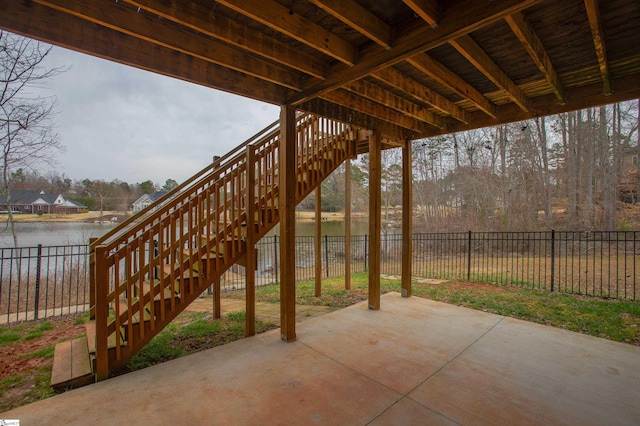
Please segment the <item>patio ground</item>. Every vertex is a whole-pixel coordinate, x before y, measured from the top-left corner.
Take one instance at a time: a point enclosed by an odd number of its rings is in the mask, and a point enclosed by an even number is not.
[[[640,423],[640,348],[558,329],[419,298],[403,299],[396,292],[382,296],[381,311],[370,311],[366,302],[297,323],[298,340],[289,344],[279,340],[279,329],[72,391],[0,415],[2,419],[21,419],[21,425],[60,424],[96,425],[129,424],[343,424],[347,425],[454,424],[634,424]]]

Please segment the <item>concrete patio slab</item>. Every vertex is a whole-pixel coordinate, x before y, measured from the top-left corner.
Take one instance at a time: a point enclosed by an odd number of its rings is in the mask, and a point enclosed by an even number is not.
[[[298,323],[298,341],[282,343],[276,330],[59,395],[0,415],[0,419],[21,419],[21,425],[61,424],[69,425],[156,424],[329,424],[333,425],[494,424],[635,424],[640,423],[640,348],[418,298],[403,299],[396,292],[382,296],[382,310],[372,311],[363,303]]]

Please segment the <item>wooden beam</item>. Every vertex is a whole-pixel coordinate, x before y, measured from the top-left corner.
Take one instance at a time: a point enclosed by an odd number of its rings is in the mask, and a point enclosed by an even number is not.
[[[296,114],[295,107],[288,105],[282,105],[280,121],[280,139],[278,151],[278,204],[280,227],[280,296],[281,318],[281,339],[288,342],[296,340],[295,319],[295,307],[296,303],[295,286],[295,201],[297,176],[296,175],[296,150],[297,141],[296,124]]]
[[[413,206],[412,191],[413,187],[412,174],[412,152],[411,141],[406,138],[402,151],[402,215],[402,258],[401,293],[403,297],[411,297],[412,293],[412,271],[413,249],[412,240],[413,224],[412,220],[413,216]]]
[[[408,116],[377,103],[343,90],[336,91],[323,94],[321,98],[356,111],[358,111],[381,120],[415,131],[421,131],[426,124]]]
[[[217,2],[235,11],[259,22],[273,29],[299,41],[348,65],[353,65],[355,61],[355,47],[341,38],[300,15],[293,13],[287,8],[272,0],[217,0]]]
[[[370,76],[400,91],[418,101],[428,104],[442,113],[449,115],[459,121],[467,122],[466,111],[461,108],[438,93],[416,81],[407,77],[403,74],[391,67],[375,72]]]
[[[603,82],[604,93],[608,95],[611,94],[611,82],[610,73],[607,55],[599,11],[598,0],[584,0],[586,10],[592,35],[598,61]]]
[[[257,258],[256,247],[256,230],[255,226],[256,202],[256,162],[255,147],[249,143],[246,148],[246,186],[247,190],[246,195],[245,219],[246,231],[246,252],[245,256],[246,260],[245,271],[245,311],[246,315],[245,320],[245,336],[247,337],[255,335],[256,321],[255,310],[256,312],[255,279]]]
[[[523,13],[517,13],[505,18],[508,25],[521,42],[523,46],[545,77],[560,102],[565,102],[565,88],[556,71],[542,43],[532,27],[526,19]]]
[[[403,0],[405,4],[411,8],[417,15],[427,22],[430,26],[434,27],[438,26],[439,15],[438,8],[438,0]]]
[[[375,128],[384,129],[383,134],[393,135],[395,137],[411,137],[419,132],[404,128],[394,124],[380,120],[366,114],[324,99],[315,98],[299,105],[298,109],[304,111],[309,112],[349,124],[353,126],[365,129]]]
[[[324,79],[325,65],[317,59],[306,54],[286,43],[273,38],[260,31],[254,29],[229,18],[221,14],[213,14],[210,8],[192,1],[167,2],[160,0],[123,0],[128,3],[168,20],[224,42],[282,64],[319,79]]]
[[[381,88],[381,87],[364,80],[359,80],[346,84],[344,88],[365,98],[373,101],[395,110],[405,115],[430,124],[439,128],[444,128],[443,118],[433,113],[427,109]]]
[[[228,45],[179,27],[164,20],[153,19],[146,13],[138,13],[129,6],[114,2],[72,2],[64,0],[33,0],[35,2],[86,20],[93,23],[112,29],[179,52],[277,84],[293,89],[299,89],[301,85],[301,77],[299,73],[256,57]]]
[[[463,79],[427,54],[421,54],[408,59],[407,62],[437,82],[447,87],[463,98],[468,100],[473,103],[476,107],[491,117],[495,117],[495,105],[488,100],[472,86],[463,80]]]
[[[91,55],[202,85],[274,104],[281,104],[291,91],[285,88],[211,63],[108,28],[93,24],[83,19],[31,2],[0,2],[0,27],[12,32]]]
[[[352,200],[351,191],[351,159],[347,159],[345,162],[345,236],[345,290],[351,290],[351,198]]]
[[[386,49],[391,49],[391,34],[392,30],[390,26],[373,14],[367,9],[353,0],[309,0],[310,2],[356,30]]]
[[[521,90],[493,60],[489,56],[470,36],[464,36],[451,41],[450,44],[499,88],[507,92],[511,99],[524,111],[528,111],[527,104],[528,100]]]
[[[438,28],[413,27],[406,31],[400,29],[392,49],[388,50],[378,47],[362,53],[358,63],[351,67],[338,67],[323,81],[306,85],[303,90],[289,99],[291,103],[298,104],[329,91],[334,90],[350,81],[356,80],[384,68],[391,66],[408,58],[439,46],[468,33],[479,29],[503,19],[507,16],[542,2],[544,0],[505,0],[490,2],[479,2],[475,0],[466,0],[455,3],[443,13]]]
[[[468,124],[454,123],[443,132],[436,129],[430,129],[420,134],[415,135],[413,139],[433,137],[445,134],[495,126],[502,124],[526,120],[541,116],[545,116],[562,113],[619,102],[640,99],[640,86],[638,82],[640,78],[640,73],[636,73],[615,79],[616,90],[609,95],[603,94],[601,82],[573,88],[567,88],[567,100],[565,104],[558,103],[555,94],[548,95],[531,99],[530,112],[525,112],[512,103],[500,106],[496,118],[489,117],[479,112],[470,113],[470,119]]]
[[[379,131],[374,131],[369,137],[369,257],[368,261],[369,275],[368,303],[369,309],[376,310],[380,309],[380,276],[381,270],[380,266],[381,256],[381,180],[382,172],[381,149],[381,139]]]

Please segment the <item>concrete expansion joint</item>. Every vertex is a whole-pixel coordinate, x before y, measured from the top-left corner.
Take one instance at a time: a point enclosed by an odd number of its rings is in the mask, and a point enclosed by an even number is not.
[[[482,339],[501,323],[507,317],[500,317],[499,321],[492,325],[490,328],[452,358],[431,374],[423,381],[413,388],[408,394],[410,394],[414,390],[421,386],[447,367],[465,353],[478,342]]]

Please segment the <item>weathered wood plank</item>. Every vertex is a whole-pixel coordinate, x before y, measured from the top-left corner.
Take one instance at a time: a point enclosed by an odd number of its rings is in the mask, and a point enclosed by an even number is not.
[[[456,74],[451,71],[427,54],[421,54],[407,59],[407,62],[437,82],[447,87],[460,96],[470,101],[478,108],[491,117],[495,117],[496,113],[495,106],[473,87]]]
[[[514,102],[524,111],[528,111],[528,101],[520,89],[507,75],[489,56],[470,36],[463,36],[449,43],[480,71],[498,87],[506,91]]]
[[[391,48],[391,34],[392,30],[390,26],[376,16],[371,13],[364,7],[352,0],[309,0],[309,1],[333,16],[355,29],[381,46],[387,49]]]
[[[425,122],[422,122],[390,108],[388,108],[380,104],[354,94],[342,89],[339,89],[335,91],[321,94],[322,99],[344,106],[353,110],[361,112],[378,119],[407,129],[420,132],[425,127],[429,125]]]
[[[491,24],[507,16],[541,2],[543,0],[503,0],[499,2],[479,2],[475,0],[469,0],[456,3],[443,14],[437,28],[424,27],[412,28],[404,32],[400,31],[393,48],[387,51],[382,48],[372,49],[362,56],[354,66],[347,68],[343,66],[337,67],[328,76],[326,80],[306,85],[302,91],[290,97],[288,101],[296,105],[319,95],[335,89],[349,82],[363,77],[379,70],[396,64],[406,59],[439,46],[459,37]]]
[[[324,79],[325,65],[316,58],[305,54],[294,48],[290,44],[279,41],[261,32],[240,23],[221,14],[212,15],[211,9],[194,2],[173,2],[169,3],[159,0],[126,0],[126,2],[141,8],[161,17],[256,54],[283,64],[309,75],[320,79]]]
[[[206,86],[275,104],[281,104],[292,91],[283,87],[170,49],[90,22],[75,16],[31,2],[0,2],[0,27],[13,32],[120,63],[155,72]]]
[[[413,219],[413,211],[412,192],[413,188],[412,175],[412,154],[411,141],[406,138],[402,151],[402,249],[402,273],[401,275],[402,285],[401,293],[403,297],[411,297],[412,293],[412,288],[411,284],[412,278],[412,271],[413,249],[412,245]]]
[[[288,342],[296,340],[295,319],[295,216],[296,194],[296,144],[296,109],[291,105],[283,105],[281,112],[279,156],[278,179],[279,179],[278,190],[280,229],[280,274],[281,338]]]
[[[384,106],[395,110],[406,116],[428,123],[436,127],[442,128],[444,127],[442,118],[423,107],[415,103],[408,100],[383,89],[379,86],[368,82],[364,80],[359,80],[346,84],[345,88],[350,91]]]
[[[382,82],[399,90],[415,100],[424,103],[428,104],[439,111],[444,114],[450,115],[458,121],[467,122],[466,112],[461,108],[438,93],[416,81],[407,77],[402,73],[391,67],[386,69],[375,72],[371,76]]]
[[[523,13],[517,13],[505,18],[508,25],[521,42],[523,46],[547,80],[560,102],[565,102],[565,88],[556,71],[541,41],[525,17]]]
[[[275,30],[295,39],[348,65],[353,65],[355,60],[355,47],[339,37],[309,20],[292,12],[287,8],[272,0],[218,0],[218,2]]]
[[[438,0],[403,0],[405,4],[411,8],[415,13],[423,19],[430,25],[433,27],[437,27],[439,18],[438,5]]]
[[[351,290],[351,201],[352,197],[351,190],[351,159],[347,159],[345,162],[345,233],[345,290]]]
[[[322,208],[321,183],[318,184],[315,190],[315,263],[315,297],[320,297],[322,294],[322,255],[321,230],[322,218],[321,220]]]
[[[478,111],[469,114],[469,124],[459,123],[452,123],[446,130],[441,132],[429,130],[417,135],[415,139],[428,137],[486,127],[534,118],[540,116],[545,116],[618,102],[640,98],[640,85],[636,82],[640,81],[640,73],[618,78],[615,85],[616,89],[609,96],[603,93],[601,80],[592,84],[579,87],[567,87],[567,101],[563,104],[558,102],[555,93],[531,99],[530,112],[525,112],[514,104],[510,103],[499,107],[498,117],[492,118]]]
[[[253,145],[248,145],[246,149],[246,162],[247,166],[246,179],[247,196],[246,215],[246,248],[245,261],[246,259],[245,289],[246,317],[245,336],[251,336],[255,335],[256,322],[255,311],[256,311],[255,278],[257,258],[256,248],[255,244],[256,240],[255,236],[256,228],[254,221],[255,215],[256,193],[256,169],[255,165],[256,161],[255,149]]]
[[[604,93],[607,95],[611,94],[611,83],[609,65],[607,56],[607,52],[604,39],[598,2],[598,0],[584,0],[587,13],[588,19],[592,34],[595,49],[602,77]]]
[[[382,145],[379,131],[374,130],[373,134],[369,135],[369,266],[369,286],[368,303],[369,309],[376,310],[380,309],[380,289],[381,233],[381,179],[382,175],[381,148]]]
[[[60,390],[82,386],[94,382],[94,376],[92,372],[86,337],[82,337],[76,339],[59,343],[55,347],[53,364],[51,378],[51,384],[52,388]]]
[[[263,60],[238,49],[182,27],[171,25],[169,21],[154,19],[145,13],[131,13],[130,6],[125,6],[116,2],[71,2],[60,0],[33,0],[36,2],[87,20],[103,26],[197,58],[238,71],[243,72],[249,75],[296,90],[300,88],[301,75],[297,71],[293,71]]]

